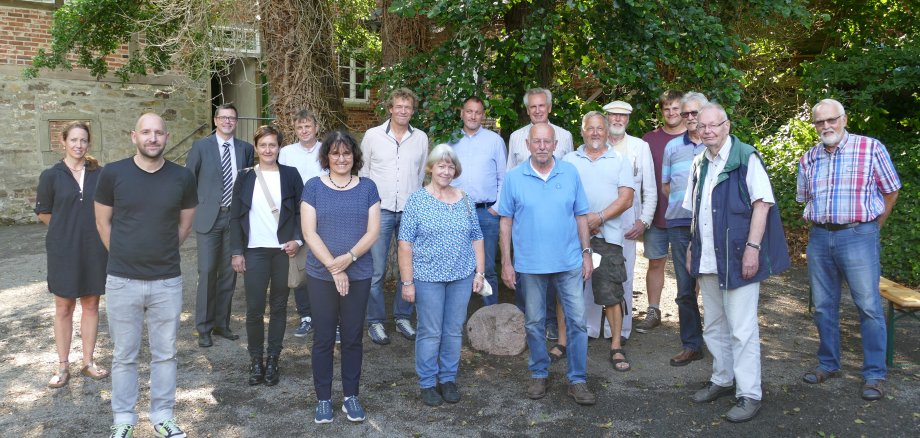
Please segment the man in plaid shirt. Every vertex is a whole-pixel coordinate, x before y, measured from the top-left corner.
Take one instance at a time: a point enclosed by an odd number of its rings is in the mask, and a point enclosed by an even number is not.
[[[859,312],[864,356],[862,398],[871,401],[885,397],[881,383],[886,379],[886,325],[879,294],[880,264],[879,231],[893,209],[901,184],[887,149],[875,139],[846,132],[847,117],[841,102],[826,98],[812,108],[813,122],[821,141],[799,160],[796,201],[805,203],[803,218],[811,224],[807,253],[810,282],[816,308],[814,319],[820,338],[817,368],[802,377],[807,384],[818,384],[840,374],[839,306],[842,280],[846,281]]]

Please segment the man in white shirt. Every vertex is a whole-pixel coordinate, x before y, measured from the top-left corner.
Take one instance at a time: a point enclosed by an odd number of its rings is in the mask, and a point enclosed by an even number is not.
[[[630,208],[622,214],[623,252],[626,262],[627,281],[623,284],[625,291],[624,316],[620,335],[622,344],[629,340],[632,330],[632,298],[637,239],[641,237],[652,221],[657,203],[657,191],[652,157],[648,143],[643,140],[626,133],[633,108],[629,103],[617,100],[607,104],[602,108],[606,112],[609,125],[607,143],[616,151],[630,160],[635,194]],[[592,331],[589,325],[589,336]]]
[[[409,196],[422,187],[428,150],[428,138],[425,132],[409,125],[418,102],[417,94],[406,88],[400,88],[392,91],[385,105],[391,118],[382,124],[367,130],[360,145],[365,163],[358,176],[370,178],[377,186],[381,201],[381,221],[380,236],[371,249],[374,267],[367,312],[368,334],[375,344],[388,345],[390,341],[382,323],[386,318],[383,284],[386,272],[387,260],[394,232],[399,229],[401,215]],[[397,287],[393,312],[397,331],[407,339],[414,340],[416,333],[410,321],[414,305],[403,300],[401,290],[403,282],[411,282],[412,279],[401,279]]]
[[[546,123],[553,128],[556,141],[556,147],[553,153],[554,158],[559,162],[567,154],[573,151],[573,138],[570,132],[549,122],[548,118],[552,108],[552,94],[549,90],[541,88],[531,88],[525,94],[523,100],[531,123],[513,132],[510,137],[507,170],[509,171],[518,165],[530,159],[530,152],[526,143],[531,127],[535,124]],[[557,340],[559,329],[557,325],[556,298],[556,290],[551,285],[547,293],[546,324],[546,337],[550,340]],[[517,293],[514,301],[518,307],[524,309],[523,298]]]
[[[282,148],[278,160],[279,164],[295,167],[298,171],[304,184],[310,179],[324,173],[319,163],[319,152],[322,144],[317,139],[318,124],[315,116],[311,111],[303,109],[294,114],[294,129],[299,141]],[[294,289],[294,295],[297,311],[300,317],[300,323],[294,334],[295,337],[304,337],[312,330],[311,310],[305,281],[301,286]]]

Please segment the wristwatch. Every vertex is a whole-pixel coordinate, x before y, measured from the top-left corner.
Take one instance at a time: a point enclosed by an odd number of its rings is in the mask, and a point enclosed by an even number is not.
[[[645,221],[640,219],[640,221],[643,225],[646,231],[647,230],[649,229],[651,225],[650,223],[646,223]]]
[[[357,258],[354,253],[350,250],[349,249],[348,254],[351,256],[352,262],[356,262],[357,260]]]
[[[593,249],[589,247],[587,247],[582,250],[582,254],[588,254],[590,255],[594,253]]]
[[[414,281],[412,280],[408,281],[401,281],[401,284],[404,286],[412,286],[414,283]]]
[[[746,246],[748,246],[760,251],[762,247],[761,246],[760,244],[756,244],[751,242],[746,242]]]

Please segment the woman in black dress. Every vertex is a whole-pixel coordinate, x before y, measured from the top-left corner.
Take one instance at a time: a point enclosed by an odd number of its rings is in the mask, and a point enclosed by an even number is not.
[[[87,154],[90,140],[90,129],[85,123],[76,121],[64,126],[61,142],[65,157],[49,169],[42,172],[39,180],[35,212],[40,220],[48,226],[46,245],[48,266],[47,281],[49,290],[54,296],[55,308],[54,331],[59,362],[58,371],[47,384],[51,388],[65,387],[69,380],[69,356],[73,329],[72,318],[78,297],[82,308],[80,326],[83,360],[82,374],[97,380],[107,377],[110,372],[97,366],[94,361],[100,296],[105,292],[107,253],[96,230],[94,211],[94,192],[101,167],[95,159]]]

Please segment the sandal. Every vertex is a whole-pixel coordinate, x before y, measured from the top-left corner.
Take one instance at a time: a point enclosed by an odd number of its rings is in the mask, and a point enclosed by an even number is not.
[[[621,372],[627,372],[631,370],[631,364],[629,363],[624,349],[621,348],[617,349],[610,349],[610,360],[613,366],[614,370]],[[623,357],[623,359],[614,358],[616,354],[621,354]],[[621,364],[625,364],[625,367],[622,367]]]
[[[67,385],[69,381],[70,377],[69,368],[69,362],[60,362],[63,366],[58,369],[57,373],[53,375],[49,382],[47,386],[50,388],[61,388]]]
[[[881,385],[883,381],[881,380],[869,379],[871,380],[866,380],[862,388],[861,396],[863,400],[870,401],[874,401],[879,400],[884,397],[885,393]]]
[[[552,364],[563,359],[566,358],[566,345],[557,344],[548,350],[548,352]],[[555,349],[562,353],[555,354],[551,351]]]
[[[810,372],[803,375],[803,382],[810,384],[818,384],[822,383],[831,378],[840,377],[840,371],[835,371],[831,372],[825,371],[817,367],[814,372]]]
[[[95,380],[100,380],[105,378],[109,376],[109,371],[99,367],[94,363],[96,362],[92,362],[81,369],[81,374],[84,376],[89,377]]]

